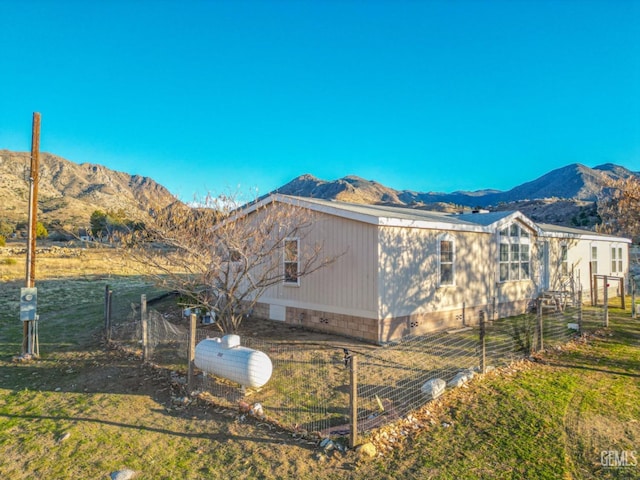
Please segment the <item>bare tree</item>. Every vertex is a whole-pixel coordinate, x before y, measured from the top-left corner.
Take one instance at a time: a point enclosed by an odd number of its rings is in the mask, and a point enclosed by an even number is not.
[[[603,222],[597,228],[599,232],[621,235],[631,238],[636,243],[640,242],[640,178],[637,176],[630,176],[630,177],[618,179],[612,179],[603,193],[602,197],[598,202],[598,212]]]
[[[322,255],[322,244],[305,241],[313,227],[313,212],[296,205],[294,201],[280,202],[271,197],[240,206],[235,198],[228,196],[208,196],[195,207],[177,204],[156,212],[145,223],[144,229],[131,235],[127,243],[130,256],[152,273],[156,283],[165,288],[178,292],[188,305],[205,309],[215,315],[217,325],[224,334],[236,332],[242,321],[252,310],[266,290],[286,281],[297,281],[336,260]]]

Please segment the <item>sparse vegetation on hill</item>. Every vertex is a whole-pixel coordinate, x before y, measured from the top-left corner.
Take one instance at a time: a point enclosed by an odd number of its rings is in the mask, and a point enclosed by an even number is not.
[[[457,211],[465,209],[486,208],[493,210],[520,210],[535,221],[577,227],[592,228],[601,221],[597,211],[597,201],[607,201],[610,183],[628,178],[638,178],[638,174],[619,166],[608,164],[593,168],[577,164],[573,164],[550,172],[537,179],[504,192],[493,190],[484,190],[473,192],[438,193],[434,192],[423,193],[404,190],[398,191],[387,187],[377,182],[351,176],[329,182],[316,178],[311,175],[302,175],[276,190],[284,194],[337,200],[355,203],[386,204],[444,211]]]
[[[112,170],[100,165],[84,163],[78,164],[48,153],[42,153],[40,160],[38,208],[38,218],[51,234],[55,231],[77,236],[79,228],[87,228],[92,213],[97,210],[126,212],[126,216],[131,219],[144,219],[152,208],[163,208],[175,202],[175,198],[167,189],[148,178]],[[10,229],[12,234],[22,224],[26,224],[28,196],[29,189],[27,179],[30,157],[29,153],[0,150],[0,203],[3,207],[0,213],[0,234],[6,229]]]

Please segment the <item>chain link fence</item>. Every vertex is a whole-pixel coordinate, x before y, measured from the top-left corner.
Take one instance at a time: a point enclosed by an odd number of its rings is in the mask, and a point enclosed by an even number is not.
[[[406,338],[384,346],[375,346],[336,337],[334,341],[320,343],[300,341],[297,332],[292,330],[287,337],[275,340],[260,336],[245,335],[241,337],[242,346],[261,351],[269,356],[273,367],[271,378],[266,385],[258,389],[242,388],[237,384],[196,370],[190,388],[206,393],[217,405],[235,408],[244,406],[248,412],[289,429],[303,433],[318,432],[322,435],[347,435],[354,420],[361,434],[399,419],[440,395],[442,391],[460,386],[477,374],[527,357],[537,350],[564,344],[581,331],[592,331],[606,324],[606,307],[571,306],[545,308],[538,304],[537,312],[499,320],[481,322],[481,326],[471,327]],[[112,302],[111,314],[119,317],[109,323],[111,341],[136,350],[147,360],[169,371],[178,372],[185,379],[189,364],[189,327],[180,310],[167,313],[164,309],[149,308],[143,323],[144,303],[124,300]],[[208,337],[223,336],[211,326],[199,324],[195,334],[196,344]],[[354,381],[351,362],[357,356],[357,377]]]

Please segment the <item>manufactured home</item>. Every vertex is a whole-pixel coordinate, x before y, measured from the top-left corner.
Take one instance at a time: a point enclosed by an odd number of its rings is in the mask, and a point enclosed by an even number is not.
[[[519,211],[452,214],[398,207],[357,204],[272,194],[256,204],[270,208],[304,209],[314,214],[314,220],[303,238],[286,239],[292,246],[282,261],[283,277],[283,281],[262,295],[254,310],[256,316],[358,338],[382,344],[410,335],[477,324],[481,315],[488,319],[495,319],[524,313],[541,295],[562,295],[582,291],[586,302],[595,286],[593,278],[606,275],[612,279],[623,279],[629,270],[629,239],[582,230],[535,223]],[[300,242],[322,244],[323,254],[336,257],[336,261],[310,275],[301,278],[295,274],[297,253],[304,250]]]

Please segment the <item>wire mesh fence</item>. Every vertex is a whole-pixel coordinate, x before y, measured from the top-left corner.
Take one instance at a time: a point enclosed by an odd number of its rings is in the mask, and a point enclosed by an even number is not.
[[[196,378],[195,388],[203,390],[215,397],[218,403],[236,407],[241,400],[258,405],[272,419],[291,429],[308,432],[321,431],[334,425],[348,422],[349,414],[349,399],[348,395],[349,373],[341,359],[341,349],[334,347],[310,344],[285,345],[245,336],[243,346],[266,353],[272,362],[273,372],[267,384],[259,389],[244,389],[233,383],[221,378],[201,373]],[[198,337],[202,340],[204,332],[198,331]]]
[[[240,403],[260,409],[260,414],[290,429],[306,432],[320,432],[325,435],[347,435],[354,419],[361,434],[401,418],[439,395],[442,391],[460,386],[480,372],[505,365],[528,356],[542,347],[551,347],[564,344],[581,331],[591,331],[602,327],[606,320],[606,308],[580,306],[559,308],[538,308],[536,313],[485,322],[483,328],[476,326],[404,338],[397,342],[383,346],[346,346],[338,342],[321,344],[296,340],[296,332],[290,338],[276,340],[248,335],[242,337],[242,346],[265,352],[272,362],[272,375],[267,384],[258,389],[244,388],[229,380],[197,371],[191,387],[207,393],[217,404],[236,408]],[[111,323],[111,340],[144,352],[147,360],[167,369],[184,372],[188,369],[189,328],[182,316],[151,309],[147,312],[146,335],[141,320],[143,309],[139,303],[125,301],[111,312],[119,315],[119,320]],[[357,396],[355,419],[350,394],[353,388],[349,358],[358,357]],[[195,334],[197,344],[209,336],[222,336],[209,326],[199,325]]]

